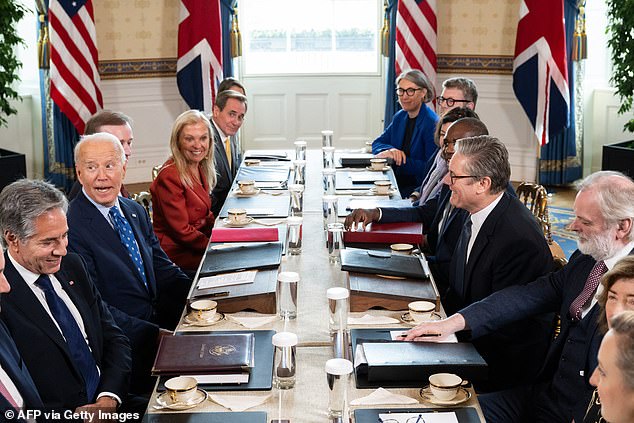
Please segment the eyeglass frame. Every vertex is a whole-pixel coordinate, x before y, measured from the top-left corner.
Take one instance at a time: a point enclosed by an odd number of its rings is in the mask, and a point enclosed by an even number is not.
[[[413,96],[417,91],[421,91],[424,89],[422,88],[412,88],[412,87],[405,89],[398,87],[400,88],[395,89],[395,91],[398,97],[403,97],[406,93],[408,97],[409,97]]]
[[[451,185],[454,185],[456,179],[460,179],[473,178],[479,179],[482,177],[475,175],[456,175],[451,171],[449,171],[448,174],[449,177],[451,182]]]
[[[422,416],[422,414],[417,415],[419,416],[415,416],[409,417],[406,421],[405,419],[405,423],[425,423],[425,421]],[[397,419],[392,418],[384,420],[379,417],[378,423],[401,423],[401,421]]]
[[[439,103],[437,104],[441,104],[445,101],[448,107],[453,107],[456,102],[461,103],[470,103],[474,101],[472,100],[465,100],[455,99],[450,97],[446,98],[442,96],[437,96],[435,100]]]

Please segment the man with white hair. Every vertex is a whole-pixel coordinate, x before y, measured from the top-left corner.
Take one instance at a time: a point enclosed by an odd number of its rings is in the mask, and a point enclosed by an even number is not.
[[[537,313],[558,312],[561,320],[561,332],[551,345],[543,366],[534,383],[517,389],[484,395],[479,397],[487,422],[532,421],[565,422],[582,421],[594,388],[588,381],[597,364],[597,354],[602,336],[598,326],[599,309],[595,294],[602,287],[599,283],[601,276],[614,266],[619,259],[634,253],[634,236],[632,228],[634,220],[634,181],[619,172],[603,171],[591,175],[580,182],[574,206],[576,217],[569,227],[578,234],[578,249],[572,256],[569,263],[559,271],[542,277],[524,286],[512,286],[497,292],[482,300],[466,307],[444,320],[422,324],[409,331],[406,340],[423,340],[422,336],[429,333],[440,334],[441,338],[463,330],[470,330],[473,339],[492,333],[509,324]]]

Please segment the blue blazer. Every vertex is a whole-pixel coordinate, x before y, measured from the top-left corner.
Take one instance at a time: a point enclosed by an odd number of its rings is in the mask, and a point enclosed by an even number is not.
[[[87,398],[83,379],[70,354],[67,344],[52,319],[10,261],[5,252],[5,275],[11,286],[11,292],[2,295],[2,310],[0,314],[10,333],[29,371],[46,408],[74,410],[76,407],[94,402],[95,398]],[[124,400],[128,391],[131,364],[130,345],[127,338],[115,323],[113,318],[94,285],[92,284],[80,257],[69,252],[62,260],[60,269],[55,275],[81,315],[92,354],[100,370],[100,380],[97,392],[112,392]]]
[[[43,409],[43,404],[28,370],[18,351],[16,346],[4,323],[0,320],[0,364],[18,390],[24,402],[24,409]],[[0,410],[5,410],[12,407],[10,403],[2,396],[0,396]]]
[[[417,117],[410,145],[410,153],[404,165],[394,167],[394,171],[402,198],[407,197],[420,186],[426,174],[425,170],[428,160],[436,154],[438,148],[434,142],[434,134],[438,117],[435,112],[423,104]],[[404,110],[400,110],[394,116],[390,124],[379,137],[374,140],[372,146],[373,155],[392,148],[402,149],[408,115]]]

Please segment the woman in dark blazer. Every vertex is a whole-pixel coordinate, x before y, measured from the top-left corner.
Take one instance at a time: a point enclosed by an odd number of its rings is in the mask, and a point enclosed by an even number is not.
[[[170,141],[171,156],[164,164],[150,188],[153,207],[153,226],[161,246],[174,263],[191,273],[196,271],[208,244],[214,220],[214,216],[211,210],[210,192],[215,184],[213,136],[209,120],[202,112],[190,110],[181,114],[174,123]]]

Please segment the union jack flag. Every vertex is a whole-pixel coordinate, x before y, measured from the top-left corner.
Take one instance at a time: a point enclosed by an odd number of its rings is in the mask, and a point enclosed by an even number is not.
[[[395,55],[396,76],[406,69],[419,69],[427,76],[433,85],[436,80],[437,61],[436,57],[437,35],[436,0],[399,0],[397,7]]]
[[[100,77],[98,71],[98,57],[93,9],[91,0],[51,0],[49,6],[50,48],[50,64],[51,98],[68,119],[72,122],[79,134],[83,134],[86,122],[95,113],[103,107],[102,95],[100,89]]]
[[[513,65],[513,87],[516,96],[533,126],[535,134],[542,146],[548,143],[549,138],[556,135],[569,125],[569,110],[570,104],[567,69],[565,30],[563,12],[564,8],[563,0],[523,0],[520,5],[520,16],[516,38],[515,57]]]
[[[177,83],[181,95],[190,108],[197,109],[209,114],[211,111],[216,92],[216,87],[223,78],[222,65],[222,40],[220,6],[219,0],[181,0],[180,17],[178,33]]]

